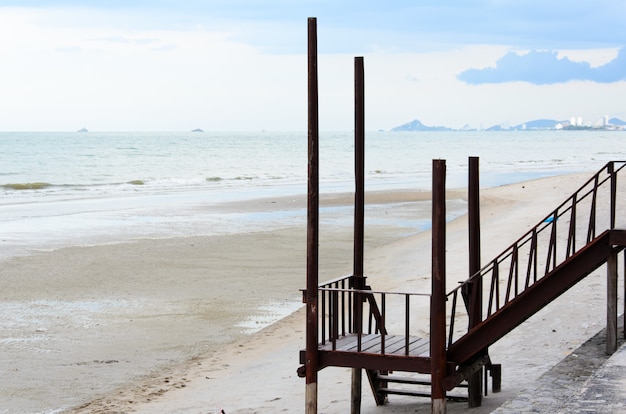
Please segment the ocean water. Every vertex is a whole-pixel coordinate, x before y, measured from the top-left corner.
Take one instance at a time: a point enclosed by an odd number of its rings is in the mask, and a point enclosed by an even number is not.
[[[25,254],[33,249],[79,244],[109,243],[144,237],[165,237],[187,235],[203,235],[271,228],[280,225],[287,219],[304,221],[305,211],[233,213],[208,209],[222,202],[307,193],[307,144],[305,132],[87,132],[0,132],[0,210],[1,258]],[[366,134],[366,190],[397,189],[430,189],[432,159],[447,159],[447,188],[466,186],[468,156],[480,156],[481,186],[487,187],[564,173],[595,171],[608,161],[626,159],[625,133],[617,131],[562,131],[456,132],[370,132]],[[322,132],[320,138],[320,179],[322,193],[352,191],[354,168],[352,132]]]

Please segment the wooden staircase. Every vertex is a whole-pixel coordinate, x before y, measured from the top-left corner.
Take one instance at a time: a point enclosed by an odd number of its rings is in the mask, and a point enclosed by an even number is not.
[[[332,366],[358,368],[366,372],[376,403],[383,406],[391,395],[429,397],[435,401],[435,387],[444,390],[442,397],[453,401],[468,401],[466,389],[473,387],[470,380],[477,371],[485,370],[484,391],[486,395],[487,372],[492,376],[494,393],[500,390],[500,365],[492,363],[488,353],[489,347],[574,286],[601,266],[606,264],[609,296],[607,307],[607,352],[611,353],[610,344],[616,343],[617,309],[617,255],[626,249],[626,229],[616,229],[617,211],[626,211],[626,197],[617,198],[617,174],[626,168],[626,161],[608,163],[567,200],[471,277],[447,293],[443,292],[428,294],[374,291],[366,284],[363,276],[348,275],[319,285],[317,291],[319,307],[318,325],[320,336],[316,354],[317,370]],[[411,315],[426,307],[418,303],[424,300],[429,300],[431,321],[430,335],[416,336],[410,323]],[[443,315],[449,315],[449,321],[443,321],[444,339],[433,344],[433,317],[436,313],[435,301],[445,305]],[[307,354],[301,351],[299,375],[306,376]],[[435,377],[435,355],[443,351],[443,364]],[[387,326],[391,322],[403,333],[391,334]],[[471,319],[479,323],[470,324]]]
[[[607,230],[586,245],[535,283],[527,288],[490,315],[483,321],[449,346],[447,352],[447,359],[457,365],[461,365],[472,359],[483,349],[491,345],[579,282],[596,269],[607,262],[610,255],[615,254],[624,249],[626,245],[626,230]]]
[[[609,162],[571,196],[509,247],[470,278],[448,293],[447,300],[451,303],[446,360],[457,367],[454,373],[444,378],[444,388],[449,390],[458,384],[463,372],[485,353],[487,348],[575,285],[601,266],[608,263],[608,280],[617,278],[617,254],[626,248],[626,230],[616,229],[616,217],[618,209],[626,209],[626,199],[618,197],[617,174],[626,167],[626,162]],[[472,300],[466,292],[480,292],[480,300],[488,298],[485,303],[473,309],[469,305]],[[470,319],[471,312],[481,312],[478,316],[479,323],[459,329],[459,325]],[[617,301],[617,292],[614,286],[614,301]],[[464,308],[459,310],[460,303],[464,303]],[[616,309],[609,312],[616,314]]]
[[[384,371],[367,370],[368,379],[377,405],[384,405],[387,401],[388,395],[397,395],[430,398],[431,379],[430,375],[418,374],[403,372],[400,375],[396,374],[391,374]],[[467,395],[455,394],[449,394],[445,397],[450,401],[463,402],[468,400]],[[459,388],[467,388],[467,383],[459,384]]]

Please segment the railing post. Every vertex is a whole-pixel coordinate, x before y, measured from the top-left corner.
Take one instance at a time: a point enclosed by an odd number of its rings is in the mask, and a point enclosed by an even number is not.
[[[568,258],[576,252],[576,226],[577,218],[576,220],[577,204],[577,193],[572,194],[572,200],[570,216],[570,221],[569,228],[567,245],[566,254],[566,258]]]
[[[591,205],[590,210],[588,230],[587,237],[587,243],[589,243],[595,238],[596,232],[596,207],[597,195],[599,183],[599,173],[597,173],[594,178],[594,186],[592,192]]]
[[[430,318],[430,331],[431,341],[430,345],[431,365],[431,413],[436,414],[442,414],[446,412],[446,393],[441,382],[447,373],[446,368],[446,285],[445,280],[446,272],[445,259],[446,237],[445,230],[446,226],[445,185],[445,179],[446,169],[445,160],[433,160],[432,211],[432,284]]]
[[[307,213],[307,252],[306,317],[306,332],[305,367],[306,376],[305,409],[306,414],[317,414],[318,346],[318,251],[319,229],[319,138],[318,115],[318,88],[317,65],[317,41],[316,18],[308,18],[308,180]]]
[[[468,192],[468,220],[469,242],[469,275],[470,277],[480,271],[481,265],[480,219],[479,172],[479,157],[469,157]],[[482,277],[477,277],[468,282],[469,294],[469,305],[468,309],[469,323],[469,328],[471,329],[482,321]],[[468,381],[468,404],[470,408],[481,406],[482,400],[482,369],[472,374]],[[484,353],[487,353],[486,348]]]
[[[339,336],[339,291],[332,291],[330,297],[331,299],[330,324],[331,328],[329,336],[333,337],[332,338],[332,349],[335,350],[336,348],[336,343]]]
[[[355,57],[354,61],[355,93],[354,99],[355,109],[355,201],[354,224],[353,279],[353,287],[360,290],[364,289],[365,285],[363,265],[364,237],[364,116],[364,66],[362,57]],[[362,387],[362,369],[354,367],[352,371],[351,402],[351,414],[360,414]],[[363,300],[355,300],[354,305],[362,309]],[[361,329],[362,321],[355,321],[355,328]],[[363,314],[355,309],[355,316]]]

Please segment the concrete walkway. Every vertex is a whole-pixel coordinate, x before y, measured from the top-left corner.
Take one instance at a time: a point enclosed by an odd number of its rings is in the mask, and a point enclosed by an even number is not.
[[[626,413],[626,344],[624,340],[623,325],[619,330],[619,339],[618,350],[612,355],[608,356],[605,352],[605,330],[601,331],[558,364],[539,378],[536,383],[519,394],[512,400],[507,402],[493,412],[498,414],[537,413]]]

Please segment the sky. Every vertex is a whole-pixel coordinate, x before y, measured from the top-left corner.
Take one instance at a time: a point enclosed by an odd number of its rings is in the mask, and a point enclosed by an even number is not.
[[[429,126],[485,128],[495,125],[512,126],[536,119],[568,120],[579,116],[589,123],[602,116],[626,118],[626,3],[621,0],[567,1],[453,0],[371,0],[349,1],[327,0],[64,0],[0,0],[0,131],[72,131],[84,127],[92,131],[187,131],[198,127],[208,131],[305,131],[307,127],[307,17],[317,17],[320,130],[350,131],[354,126],[354,57],[363,56],[365,65],[366,130],[387,130],[416,119]]]

